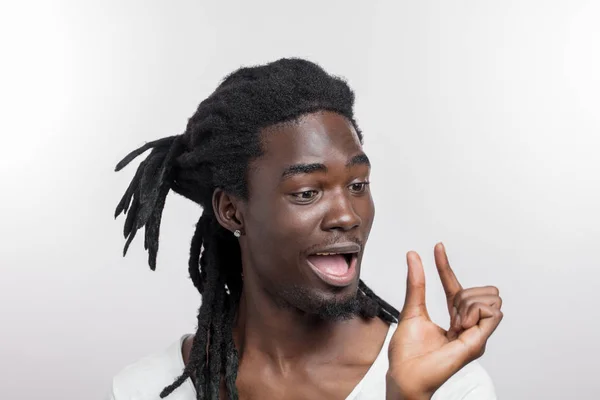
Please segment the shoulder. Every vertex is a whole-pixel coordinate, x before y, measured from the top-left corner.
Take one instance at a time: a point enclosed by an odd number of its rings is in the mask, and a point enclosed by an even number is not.
[[[181,354],[181,344],[185,337],[184,336],[162,351],[154,353],[126,366],[114,376],[112,383],[112,388],[110,400],[159,400],[161,391],[167,386],[173,383],[182,373],[184,366]],[[184,392],[188,384],[191,390],[191,384],[189,380],[172,394]],[[177,396],[172,399],[174,400],[181,398]]]

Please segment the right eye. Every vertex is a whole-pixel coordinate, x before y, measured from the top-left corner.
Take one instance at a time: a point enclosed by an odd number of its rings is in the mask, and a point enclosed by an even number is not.
[[[291,194],[296,198],[296,199],[304,201],[304,202],[309,201],[316,197],[318,195],[318,191],[314,190],[307,190],[309,191],[305,191]]]

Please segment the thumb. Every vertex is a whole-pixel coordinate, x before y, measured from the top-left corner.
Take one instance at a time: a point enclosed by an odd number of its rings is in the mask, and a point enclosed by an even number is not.
[[[401,314],[401,319],[406,319],[420,316],[424,316],[429,319],[426,306],[425,281],[425,276],[420,256],[414,251],[407,252],[407,261],[408,269],[407,274],[406,295],[404,305]]]

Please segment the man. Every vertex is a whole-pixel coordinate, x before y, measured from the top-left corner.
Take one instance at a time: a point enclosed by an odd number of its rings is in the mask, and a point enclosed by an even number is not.
[[[125,252],[139,228],[144,227],[150,267],[155,268],[161,212],[170,189],[198,203],[204,208],[191,243],[189,274],[202,296],[196,335],[185,335],[164,352],[157,353],[127,367],[113,379],[112,399],[233,399],[495,399],[492,381],[475,359],[483,354],[486,342],[502,318],[500,298],[496,287],[462,289],[451,269],[442,244],[435,246],[436,264],[448,297],[451,326],[447,331],[430,322],[426,309],[423,267],[417,253],[409,252],[406,300],[401,313],[377,296],[359,278],[363,255],[374,217],[374,206],[369,187],[370,162],[362,147],[362,135],[353,117],[354,94],[343,80],[329,75],[317,65],[301,59],[284,59],[262,66],[240,69],[225,78],[213,94],[201,103],[182,134],[150,142],[130,154],[117,167],[118,171],[147,149],[153,150],[140,165],[115,214],[125,213]]]

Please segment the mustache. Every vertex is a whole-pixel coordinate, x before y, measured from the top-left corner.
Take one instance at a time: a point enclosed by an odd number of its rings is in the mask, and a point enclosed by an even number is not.
[[[359,238],[355,236],[350,236],[346,237],[342,236],[339,236],[330,238],[324,241],[314,245],[305,250],[305,254],[310,254],[316,250],[323,247],[331,246],[335,245],[339,243],[353,243],[359,245],[361,248],[361,252],[364,248],[364,241]]]

